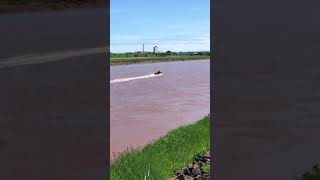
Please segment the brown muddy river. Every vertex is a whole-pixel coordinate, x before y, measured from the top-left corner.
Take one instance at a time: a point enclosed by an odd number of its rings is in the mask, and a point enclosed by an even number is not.
[[[113,158],[113,154],[127,149],[127,147],[139,147],[151,142],[161,136],[165,135],[168,131],[183,125],[194,122],[207,115],[210,111],[210,60],[196,60],[194,61],[164,62],[158,63],[123,65],[110,66],[110,111],[111,115],[110,124],[110,158]],[[161,70],[164,74],[160,76],[153,76],[152,73],[158,70]]]

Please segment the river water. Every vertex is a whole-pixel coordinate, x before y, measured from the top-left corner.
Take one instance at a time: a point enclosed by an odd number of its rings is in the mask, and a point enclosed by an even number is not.
[[[209,60],[196,60],[192,61],[166,62],[144,64],[122,65],[110,66],[110,79],[112,83],[110,83],[110,111],[111,115],[110,124],[110,158],[113,158],[113,154],[126,150],[129,147],[139,147],[151,142],[171,130],[180,126],[194,122],[207,115],[210,111],[210,64]],[[150,75],[160,69],[164,74],[160,76]]]

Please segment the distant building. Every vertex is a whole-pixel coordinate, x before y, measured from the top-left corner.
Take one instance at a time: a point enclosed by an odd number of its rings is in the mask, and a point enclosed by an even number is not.
[[[159,47],[158,46],[154,46],[153,49],[153,53],[159,53]]]

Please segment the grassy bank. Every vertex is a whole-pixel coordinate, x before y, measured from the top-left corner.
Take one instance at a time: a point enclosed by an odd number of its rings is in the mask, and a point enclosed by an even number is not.
[[[125,64],[138,63],[153,62],[157,62],[174,61],[193,60],[208,59],[211,57],[206,55],[190,56],[182,55],[180,56],[168,56],[150,57],[125,57],[115,58],[111,58],[110,63],[111,64]]]
[[[147,175],[149,169],[150,175],[148,179],[167,179],[174,176],[176,170],[185,167],[188,163],[192,162],[196,154],[200,153],[204,153],[208,151],[210,146],[210,116],[207,116],[193,124],[180,127],[170,132],[166,135],[160,138],[153,143],[147,145],[141,149],[133,149],[120,155],[117,159],[112,162],[111,167],[111,179],[114,180],[140,179],[144,179],[145,175]]]

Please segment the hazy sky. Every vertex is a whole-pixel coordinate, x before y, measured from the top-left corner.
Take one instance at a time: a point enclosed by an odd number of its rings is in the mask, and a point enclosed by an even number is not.
[[[161,51],[165,51],[169,50],[174,51],[195,51],[210,50],[210,0],[111,0],[110,14],[111,18],[110,30],[111,46],[111,52],[123,52],[142,51],[142,43],[145,43],[145,51],[152,51],[152,47],[157,45]]]

